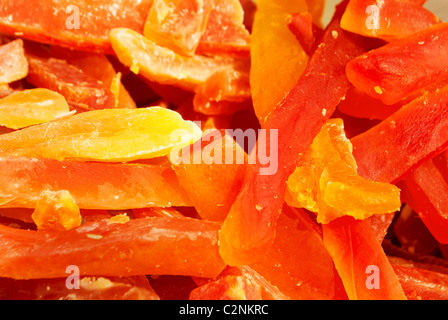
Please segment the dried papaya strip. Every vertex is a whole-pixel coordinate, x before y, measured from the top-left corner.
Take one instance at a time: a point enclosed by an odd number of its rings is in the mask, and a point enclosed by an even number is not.
[[[350,86],[344,99],[339,103],[338,108],[343,114],[358,118],[377,119],[383,120],[398,110],[403,104],[398,103],[391,106],[386,105],[379,100],[370,96],[350,85]],[[311,55],[316,48],[316,40],[321,37],[322,31],[317,25],[313,23],[310,13],[306,12],[304,13],[295,13],[288,17],[288,26],[291,31],[296,37],[308,55]],[[382,43],[378,41],[378,46],[382,46]]]
[[[5,278],[0,278],[0,299],[5,300],[159,300],[159,297],[149,283],[145,276],[117,277],[107,277],[100,276],[96,277],[80,277],[79,282],[70,283],[74,288],[70,290],[67,286],[67,277],[59,279],[16,280]]]
[[[344,291],[337,277],[333,278],[334,272],[333,264],[322,242],[322,229],[303,211],[285,206],[282,214],[279,218],[276,231],[278,235],[272,247],[268,250],[260,261],[249,266],[233,267],[226,267],[220,275],[218,279],[229,275],[245,277],[261,286],[263,300],[315,299],[346,299]],[[194,278],[195,282],[200,286],[216,279]],[[298,248],[295,244],[298,240],[301,244]]]
[[[188,206],[192,205],[187,195],[180,185],[174,172],[169,166],[153,165],[90,163],[14,157],[12,158],[0,158],[0,172],[5,173],[1,175],[0,190],[0,207],[34,208],[42,192],[46,190],[54,191],[65,190],[69,191],[77,205],[84,209],[107,209],[116,210],[134,208],[155,207]]]
[[[337,105],[346,93],[349,83],[345,75],[345,66],[348,61],[366,51],[370,42],[353,34],[343,31],[339,25],[340,18],[345,8],[346,1],[338,9],[334,18],[327,28],[322,38],[322,42],[311,58],[305,72],[291,91],[277,106],[270,114],[263,127],[266,131],[266,146],[277,145],[270,135],[278,129],[278,170],[269,175],[260,170],[267,167],[260,163],[253,166],[248,166],[243,186],[224,223],[220,235],[220,251],[226,262],[231,265],[240,265],[255,261],[260,257],[273,242],[275,235],[275,224],[283,205],[287,179],[303,158],[306,151],[325,122],[333,113]]]
[[[351,141],[354,147],[353,152],[358,165],[358,173],[365,178],[370,180],[391,183],[395,184],[402,180],[423,162],[441,152],[448,144],[448,137],[445,133],[447,125],[445,107],[448,96],[448,86],[416,99],[404,106],[384,121],[363,133],[355,137]],[[374,215],[370,220],[375,220],[374,224],[379,235],[385,234],[390,224],[392,217],[380,219]]]
[[[381,2],[374,0],[351,0],[341,21],[341,27],[345,30],[369,37],[379,38],[388,41],[396,40],[426,29],[442,21],[430,11],[421,6],[421,4],[410,1],[390,0],[385,0]]]
[[[27,80],[29,82],[37,87],[47,88],[60,93],[66,98],[68,102],[73,103],[87,110],[113,108],[115,103],[115,98],[109,88],[105,87],[103,83],[86,74],[81,70],[61,59],[50,58],[48,59],[40,57],[28,55],[29,69]]]
[[[353,148],[353,154],[359,166],[358,171],[360,175],[367,179],[392,183],[396,183],[404,178],[424,161],[433,157],[444,150],[448,145],[448,113],[446,107],[448,99],[448,86],[416,99],[404,106],[391,116],[374,127],[352,139]]]
[[[15,92],[0,100],[0,125],[13,129],[19,129],[34,125],[48,122],[62,117],[71,115],[68,104],[63,96],[53,91],[47,89],[37,88],[35,89],[29,89]]]
[[[357,221],[350,217],[344,217],[333,221],[328,224],[323,225],[323,241],[334,262],[340,276],[349,299],[354,300],[406,300],[406,296],[394,271],[374,233],[370,225],[368,220]]]
[[[347,64],[347,76],[352,84],[361,91],[389,105],[397,103],[411,95],[441,80],[448,78],[448,65],[446,57],[448,56],[448,23],[441,23],[432,27],[390,43],[358,57]]]
[[[6,84],[22,79],[26,77],[28,73],[28,63],[26,59],[24,50],[23,45],[23,40],[18,39],[5,44],[0,46],[0,84]]]
[[[113,48],[119,59],[122,63],[130,68],[136,74],[140,74],[148,80],[167,85],[174,85],[190,91],[195,91],[198,85],[202,84],[213,74],[218,70],[224,68],[235,69],[235,60],[228,58],[221,58],[217,57],[213,58],[195,55],[191,57],[182,56],[167,48],[162,47],[138,33],[129,29],[119,28],[112,30],[110,36]]]
[[[80,275],[103,276],[159,275],[163,274],[208,277],[216,277],[225,267],[218,253],[218,224],[189,218],[146,218],[131,220],[123,224],[112,223],[108,220],[86,223],[77,228],[60,232],[21,230],[0,226],[0,244],[11,249],[0,257],[0,276],[18,279],[34,279],[67,277],[66,268],[75,265],[79,270]],[[36,267],[28,268],[29,264]]]
[[[128,28],[141,32],[143,31],[144,22],[151,6],[152,0],[137,1],[133,0],[103,0],[95,1],[85,0],[77,1],[75,5],[71,0],[34,0],[30,1],[24,0],[18,0],[14,2],[3,3],[0,12],[0,31],[11,34],[17,33],[21,34],[23,38],[45,43],[54,44],[76,49],[108,53],[112,53],[109,38],[109,33],[111,29],[119,27]],[[34,8],[39,11],[31,11],[27,8]]]
[[[158,107],[129,109],[109,109],[86,112],[54,122],[38,125],[0,136],[0,156],[20,156],[59,159],[57,160],[72,159],[87,161],[124,162],[133,160],[153,158],[169,154],[172,148],[185,146],[197,140],[201,135],[201,130],[192,122],[184,121],[177,112]]]
[[[209,16],[214,6],[214,0],[154,0],[145,23],[144,30],[144,36],[161,46],[166,47],[176,52],[189,56],[194,54],[206,29],[209,20]]]

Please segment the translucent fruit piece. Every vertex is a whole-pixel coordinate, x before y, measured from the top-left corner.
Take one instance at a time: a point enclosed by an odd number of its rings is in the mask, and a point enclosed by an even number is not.
[[[115,162],[152,158],[169,154],[172,148],[186,146],[200,138],[202,131],[192,122],[184,121],[177,112],[159,107],[131,109],[109,109],[86,112],[58,121],[26,128],[23,130],[6,134],[0,136],[0,156],[19,156],[49,158],[61,160],[66,159],[91,160]]]
[[[62,230],[60,231],[67,230],[80,226],[82,219],[79,208],[75,203],[70,193],[66,190],[60,191],[51,191],[47,190],[42,193],[36,204],[36,207],[32,215],[32,218],[39,230],[55,230],[53,231]]]
[[[354,170],[348,169],[346,164],[340,160],[329,165],[322,174],[320,181],[320,185],[324,202],[329,206],[336,209],[339,214],[335,217],[331,217],[327,216],[323,217],[319,214],[318,221],[325,223],[337,218],[341,214],[352,216],[358,219],[366,219],[375,214],[393,213],[399,210],[401,206],[400,193],[400,189],[391,184],[384,183],[366,180],[358,175]]]
[[[53,91],[46,89],[38,88],[36,89],[29,89],[13,93],[6,97],[0,100],[0,125],[13,129],[19,129],[37,124],[45,123],[67,115],[69,115],[70,110],[65,98],[61,95]]]
[[[255,288],[257,287],[253,285],[258,285],[261,289],[261,300],[288,300],[288,297],[282,293],[279,289],[268,281],[262,276],[257,272],[249,266],[235,267],[230,267],[228,266],[222,271],[218,277],[213,279],[207,278],[202,278],[194,277],[193,279],[198,286],[202,286],[208,283],[224,278],[228,276],[234,276],[241,277],[247,283],[253,283],[252,287]]]
[[[23,47],[23,41],[20,39],[18,39],[0,46],[0,84],[5,84],[13,82],[22,79],[26,77],[28,73],[28,63],[26,59]]]
[[[288,180],[288,190],[286,200],[290,205],[304,208],[318,213],[317,221],[325,224],[339,217],[348,215],[358,219],[366,219],[375,214],[382,214],[396,212],[401,206],[400,189],[391,184],[371,181],[365,179],[358,175],[356,161],[352,154],[352,145],[345,135],[342,119],[330,119],[324,126],[313,142],[310,149],[306,155],[307,161],[302,167],[298,167]]]

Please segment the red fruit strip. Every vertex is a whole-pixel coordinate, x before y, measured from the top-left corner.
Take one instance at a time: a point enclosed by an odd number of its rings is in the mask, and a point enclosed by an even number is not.
[[[0,276],[18,279],[67,278],[66,268],[75,265],[79,270],[80,275],[107,276],[142,275],[146,274],[157,275],[167,274],[174,275],[186,275],[204,277],[216,277],[225,267],[218,253],[218,224],[189,218],[147,218],[131,220],[125,223],[112,223],[108,220],[85,223],[79,227],[68,231],[56,232],[21,230],[0,225],[0,244],[11,249],[0,256]]]

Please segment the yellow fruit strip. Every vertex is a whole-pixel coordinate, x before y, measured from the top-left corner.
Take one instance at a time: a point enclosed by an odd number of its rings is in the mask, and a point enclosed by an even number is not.
[[[192,122],[183,120],[177,112],[159,107],[131,109],[109,109],[86,112],[64,119],[45,124],[38,125],[0,136],[0,156],[18,156],[44,158],[60,160],[68,159],[90,161],[121,162],[157,157],[169,154],[172,148],[181,148],[201,138],[202,131]]]

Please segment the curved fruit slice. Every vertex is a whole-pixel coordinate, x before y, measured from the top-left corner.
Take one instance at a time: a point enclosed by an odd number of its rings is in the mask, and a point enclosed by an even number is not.
[[[258,261],[249,265],[290,299],[295,300],[327,300],[344,298],[344,291],[335,271],[333,262],[322,241],[322,230],[309,216],[304,210],[291,208],[285,205],[276,225],[276,238],[272,246],[262,255]]]
[[[129,67],[136,74],[140,74],[148,80],[168,85],[175,85],[187,90],[194,91],[198,85],[203,83],[220,68],[233,67],[233,60],[224,58],[214,58],[202,56],[196,56],[188,57],[177,54],[168,48],[162,47],[138,33],[129,29],[121,28],[111,30],[110,36],[113,48],[119,59],[123,64]]]
[[[440,89],[416,99],[407,104],[385,120],[363,133],[351,139],[354,148],[353,153],[359,166],[359,174],[365,178],[376,181],[396,183],[403,179],[422,163],[440,153],[448,147],[448,114],[446,107],[448,99],[448,86]]]
[[[60,159],[92,160],[110,162],[123,162],[141,159],[153,158],[169,154],[172,148],[177,147],[181,148],[195,141],[201,137],[201,130],[192,122],[183,120],[177,112],[159,107],[131,109],[109,109],[86,112],[54,122],[35,126],[0,136],[0,156],[18,156]]]

